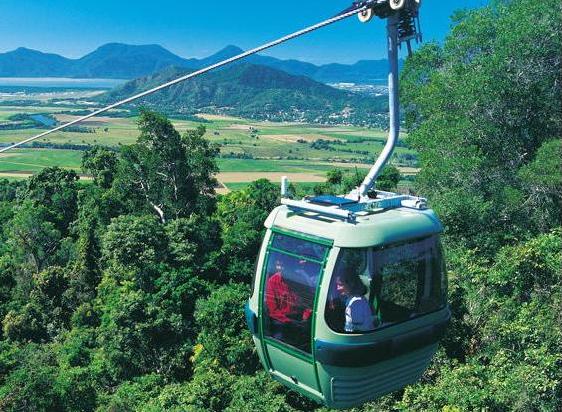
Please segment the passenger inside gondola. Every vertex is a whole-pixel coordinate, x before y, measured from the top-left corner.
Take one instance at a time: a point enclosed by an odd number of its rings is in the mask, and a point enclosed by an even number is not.
[[[371,308],[365,296],[367,293],[367,288],[355,273],[350,271],[336,280],[336,287],[339,293],[343,296],[345,303],[345,319],[344,328],[345,332],[361,332],[370,331],[375,328],[375,318]]]
[[[318,256],[323,256],[325,251],[323,247],[315,249],[305,242],[280,235],[276,235],[274,246],[277,250],[271,252],[268,261],[264,294],[264,316],[266,320],[264,334],[279,341],[309,353],[311,349],[311,318],[316,290],[320,275],[320,265],[316,260]]]
[[[445,304],[446,286],[437,237],[429,237],[420,240],[379,249],[342,249],[330,287],[329,296],[326,309],[326,321],[333,330],[341,333],[368,332],[380,327],[402,322],[439,309]],[[373,314],[373,324],[369,329],[367,323],[359,327],[353,325],[359,321],[352,319],[354,315],[359,316],[367,311],[367,307]]]

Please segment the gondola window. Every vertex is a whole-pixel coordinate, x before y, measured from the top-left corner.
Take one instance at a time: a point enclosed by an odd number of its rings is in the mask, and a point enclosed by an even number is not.
[[[366,332],[408,320],[444,307],[446,300],[446,285],[439,241],[434,235],[427,238],[402,244],[393,245],[378,249],[342,249],[332,278],[326,308],[326,321],[332,330],[342,333],[357,333]]]
[[[322,264],[327,248],[321,245],[284,235],[275,234],[269,249],[263,298],[264,330],[264,335],[310,354],[312,312],[314,307],[314,299],[322,268]]]

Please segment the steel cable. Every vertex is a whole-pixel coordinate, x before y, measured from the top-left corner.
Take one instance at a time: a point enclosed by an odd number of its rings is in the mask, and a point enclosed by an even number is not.
[[[179,83],[226,65],[293,39],[357,14],[368,8],[364,5],[361,5],[356,8],[349,11],[345,11],[335,16],[314,25],[305,28],[237,55],[201,69],[195,71],[183,76],[153,88],[137,94],[97,110],[71,121],[1,149],[0,153],[2,153],[53,133],[115,108]]]

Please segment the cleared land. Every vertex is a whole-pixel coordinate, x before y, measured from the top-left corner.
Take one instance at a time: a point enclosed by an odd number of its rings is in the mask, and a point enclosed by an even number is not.
[[[283,135],[271,134],[265,134],[261,137],[268,139],[284,142],[296,143],[304,141],[305,142],[313,142],[319,139],[331,141],[338,141],[338,139],[334,137],[329,136],[320,134],[305,134],[299,135],[293,134]]]
[[[262,178],[266,178],[274,182],[279,182],[283,176],[287,176],[290,181],[295,182],[321,182],[325,181],[325,176],[321,174],[316,175],[308,173],[291,173],[269,172],[220,172],[217,176],[218,181],[225,184],[230,183],[242,183],[256,180]]]
[[[295,183],[312,185],[325,180],[326,172],[336,167],[351,169],[368,169],[384,145],[386,138],[386,131],[349,126],[325,126],[287,122],[281,123],[261,122],[227,116],[200,114],[201,122],[194,120],[171,119],[175,127],[182,133],[203,123],[207,130],[206,137],[219,146],[221,157],[217,160],[221,173],[217,176],[219,181],[230,189],[239,188],[258,178],[266,178],[278,183],[282,175],[286,175]],[[82,129],[55,133],[43,139],[39,143],[52,145],[56,148],[23,148],[0,156],[0,177],[19,178],[39,171],[46,167],[55,166],[79,171],[83,150],[94,145],[101,145],[115,148],[135,142],[138,136],[137,117],[97,116],[80,125]],[[39,101],[33,105],[24,105],[17,103],[10,105],[0,105],[0,121],[9,128],[10,117],[19,114],[50,114],[63,124],[84,114],[84,110],[93,110],[93,107],[79,103],[65,102],[60,105]],[[394,161],[404,175],[415,175],[418,171],[415,167],[415,152],[405,147],[396,147]],[[6,130],[5,126],[0,132],[0,144],[10,144],[47,130],[43,128],[37,128]]]

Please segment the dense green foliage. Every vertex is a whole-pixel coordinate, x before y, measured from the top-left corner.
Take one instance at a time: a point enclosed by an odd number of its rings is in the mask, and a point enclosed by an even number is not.
[[[360,186],[368,172],[355,170],[351,172],[340,169],[333,169],[327,172],[327,179],[325,183],[316,184],[313,188],[314,193],[318,195],[325,194],[335,194],[348,193],[352,190]],[[387,165],[377,178],[373,189],[385,191],[396,191],[398,183],[402,177],[398,168],[392,165]],[[296,191],[297,196],[302,193]]]
[[[95,179],[91,184],[82,184],[74,172],[51,167],[22,182],[0,181],[0,411],[323,411],[322,407],[278,385],[261,370],[242,314],[267,213],[279,202],[277,186],[264,179],[221,197],[214,194],[217,149],[203,138],[204,128],[178,133],[164,116],[144,110],[139,120],[140,134],[136,143],[115,152],[96,146],[84,154],[82,165]],[[560,6],[554,1],[515,0],[460,14],[445,46],[427,45],[407,62],[403,75],[403,94],[407,108],[411,142],[421,154],[422,167],[417,189],[427,195],[446,225],[445,240],[449,279],[449,297],[453,318],[434,361],[419,383],[355,409],[359,412],[386,410],[433,410],[556,411],[562,409],[562,295],[560,205]],[[313,188],[318,193],[340,193],[361,183],[362,174],[331,170],[326,183]],[[387,167],[377,182],[378,189],[393,189],[401,177],[397,168]]]
[[[561,66],[561,22],[560,3],[554,0],[537,2],[529,1],[494,2],[492,6],[469,12],[459,12],[454,18],[456,23],[443,48],[433,44],[425,45],[405,66],[402,77],[403,101],[407,110],[407,119],[411,130],[409,143],[419,151],[422,170],[418,178],[419,190],[433,199],[452,240],[492,252],[499,246],[538,231],[544,231],[549,224],[560,223],[560,184],[561,88],[559,79]]]

